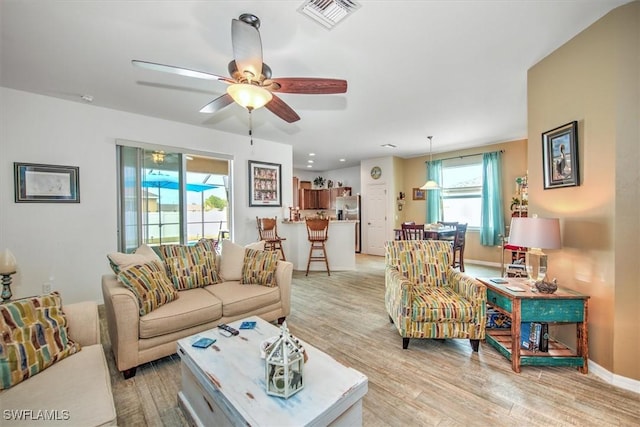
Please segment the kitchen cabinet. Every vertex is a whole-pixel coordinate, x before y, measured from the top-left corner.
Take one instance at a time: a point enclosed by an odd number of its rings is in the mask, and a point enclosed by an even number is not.
[[[300,190],[300,194],[299,198],[300,202],[300,207],[302,210],[315,209],[330,209],[330,197],[328,189],[304,189],[304,188]]]

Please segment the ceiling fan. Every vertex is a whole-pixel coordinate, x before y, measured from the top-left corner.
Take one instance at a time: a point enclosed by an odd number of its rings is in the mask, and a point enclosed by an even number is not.
[[[273,92],[300,94],[328,94],[345,93],[347,89],[347,81],[338,79],[295,77],[272,78],[272,72],[269,66],[262,60],[262,45],[259,31],[260,21],[258,17],[252,14],[244,13],[237,19],[232,19],[232,43],[234,59],[228,64],[228,71],[231,77],[225,77],[206,72],[199,71],[173,66],[138,60],[132,60],[133,65],[148,69],[176,74],[189,77],[220,81],[229,84],[226,93],[215,99],[203,107],[199,112],[206,113],[213,113],[229,105],[234,101],[251,111],[264,106],[279,117],[287,122],[291,123],[300,119],[297,113]]]

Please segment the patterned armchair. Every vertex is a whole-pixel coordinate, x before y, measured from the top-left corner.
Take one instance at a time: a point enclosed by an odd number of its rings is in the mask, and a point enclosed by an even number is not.
[[[436,339],[457,338],[470,339],[473,351],[478,351],[479,341],[485,338],[486,312],[486,288],[481,283],[469,276],[455,270],[451,266],[451,243],[447,241],[431,240],[402,240],[400,241],[386,241],[385,246],[385,305],[391,321],[395,325],[403,339],[403,349],[408,348],[410,338],[432,338]]]

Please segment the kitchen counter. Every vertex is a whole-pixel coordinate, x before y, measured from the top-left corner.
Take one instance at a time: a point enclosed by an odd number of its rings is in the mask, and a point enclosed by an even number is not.
[[[357,220],[330,220],[326,247],[330,271],[341,271],[356,270],[355,248]],[[292,262],[295,270],[306,271],[310,246],[305,221],[283,221],[278,224],[278,235],[286,239],[282,244],[288,261]],[[326,271],[325,263],[312,262],[310,266],[310,271]]]

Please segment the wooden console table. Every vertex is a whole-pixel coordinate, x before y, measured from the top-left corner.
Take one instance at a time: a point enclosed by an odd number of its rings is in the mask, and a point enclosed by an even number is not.
[[[539,366],[576,366],[580,372],[586,374],[588,370],[588,341],[587,318],[589,297],[567,289],[558,289],[554,294],[545,294],[531,291],[526,279],[518,278],[507,278],[508,284],[496,284],[488,278],[478,278],[478,280],[487,286],[487,302],[499,311],[511,318],[511,329],[486,329],[486,341],[512,362],[512,370],[519,372],[522,365]],[[561,343],[550,339],[548,352],[526,350],[521,348],[521,322],[546,322],[552,324],[575,323],[577,332],[577,349],[573,351]],[[507,287],[518,287],[525,291],[512,291]]]

